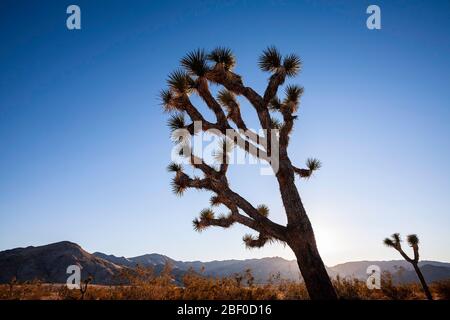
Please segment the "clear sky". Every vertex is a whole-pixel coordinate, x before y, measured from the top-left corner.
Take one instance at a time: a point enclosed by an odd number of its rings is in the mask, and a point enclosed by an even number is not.
[[[399,258],[393,250],[382,246],[382,239],[394,232],[418,234],[422,241],[421,258],[450,261],[450,87],[450,1],[164,1],[2,1],[0,7],[0,250],[19,246],[40,245],[63,240],[77,242],[87,250],[129,256],[157,252],[181,260],[204,260],[277,256],[293,258],[289,248],[272,244],[262,249],[246,250],[241,237],[249,231],[239,225],[227,230],[212,228],[200,234],[193,231],[191,221],[208,204],[209,194],[190,190],[180,199],[170,192],[170,174],[164,170],[170,159],[171,144],[165,116],[159,107],[158,92],[164,87],[167,74],[177,68],[179,59],[187,52],[197,48],[230,47],[238,58],[236,72],[243,75],[245,82],[261,92],[269,75],[257,69],[257,58],[264,48],[274,44],[284,53],[298,53],[304,61],[303,73],[287,82],[305,86],[299,120],[292,136],[290,151],[293,162],[300,165],[310,156],[319,158],[324,166],[310,181],[299,181],[298,186],[314,227],[323,259],[329,265],[352,260]],[[258,175],[258,166],[233,167],[230,178],[232,186],[255,204],[265,203],[270,206],[273,219],[282,223],[284,214],[274,177]],[[71,3],[81,6],[82,31],[69,31],[66,27],[66,9]],[[366,7],[377,3],[381,8],[382,30],[367,30]],[[243,105],[244,115],[254,119],[251,107]]]

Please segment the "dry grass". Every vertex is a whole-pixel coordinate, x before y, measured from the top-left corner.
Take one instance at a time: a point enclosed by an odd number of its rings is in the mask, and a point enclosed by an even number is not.
[[[120,276],[124,284],[115,286],[89,285],[84,295],[80,290],[69,290],[65,285],[57,284],[44,284],[38,281],[23,283],[12,282],[6,285],[0,285],[0,299],[29,300],[43,299],[48,300],[77,300],[81,299],[96,300],[172,300],[177,299],[196,300],[203,299],[210,300],[214,299],[235,300],[271,300],[275,299],[300,300],[309,299],[304,283],[283,280],[278,277],[273,277],[264,285],[255,285],[251,270],[247,270],[244,274],[226,278],[208,278],[193,272],[188,272],[184,277],[182,286],[176,285],[172,276],[170,267],[167,266],[161,274],[155,275],[151,268],[138,268],[134,271],[126,271]],[[390,274],[384,273],[382,279],[382,290],[369,290],[363,280],[335,278],[333,283],[341,299],[356,300],[407,300],[426,299],[419,285],[415,284],[403,285],[394,285]],[[432,284],[431,289],[436,299],[450,299],[450,280]]]
[[[446,300],[450,300],[450,280],[445,280],[443,281],[442,281],[432,284],[430,290],[432,290],[433,293],[434,291],[434,296],[438,298],[439,299]]]

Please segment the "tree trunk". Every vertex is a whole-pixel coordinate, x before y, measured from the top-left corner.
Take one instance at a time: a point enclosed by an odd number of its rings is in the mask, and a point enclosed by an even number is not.
[[[333,287],[323,262],[318,252],[313,233],[304,234],[304,232],[302,235],[298,235],[298,240],[293,243],[289,243],[289,245],[294,252],[297,259],[297,262],[311,300],[337,300],[337,295]]]
[[[288,227],[287,243],[291,248],[296,256],[298,265],[311,300],[336,300],[337,296],[320,255],[318,251],[312,226],[302,203],[301,199],[294,181],[294,172],[289,159],[285,158],[280,163],[280,168],[277,174],[281,196],[288,220],[287,229]]]
[[[419,267],[417,263],[412,263],[415,270],[420,281],[426,296],[428,300],[433,300],[432,296],[427,284]]]

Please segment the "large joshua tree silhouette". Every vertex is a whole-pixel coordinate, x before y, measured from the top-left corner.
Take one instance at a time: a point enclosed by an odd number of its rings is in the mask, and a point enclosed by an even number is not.
[[[389,238],[385,238],[384,243],[386,246],[391,247],[398,251],[405,260],[413,265],[413,267],[420,281],[426,296],[430,300],[432,300],[432,296],[427,284],[420,269],[418,265],[419,259],[419,240],[417,235],[413,234],[407,236],[407,241],[409,245],[413,250],[414,258],[410,258],[403,250],[401,244],[401,239],[399,233],[395,233]]]
[[[219,166],[210,164],[192,153],[182,152],[194,168],[202,171],[202,177],[192,177],[185,173],[179,163],[170,163],[168,170],[175,173],[172,183],[173,191],[180,196],[186,189],[192,188],[212,191],[211,206],[222,205],[231,210],[228,215],[216,216],[211,208],[203,210],[198,218],[193,221],[194,228],[199,231],[207,227],[216,226],[227,228],[235,223],[239,223],[257,232],[258,236],[246,235],[243,239],[247,247],[262,247],[268,242],[279,241],[288,245],[293,251],[311,299],[338,299],[318,251],[313,229],[304,207],[295,183],[295,174],[302,178],[309,178],[321,165],[320,161],[308,158],[305,169],[293,165],[288,154],[288,148],[303,88],[295,85],[287,85],[284,90],[284,99],[277,98],[277,92],[287,78],[296,76],[301,68],[301,59],[296,55],[292,54],[283,57],[275,47],[268,47],[259,58],[259,68],[271,74],[263,96],[244,84],[242,77],[232,71],[236,61],[230,49],[219,47],[208,53],[201,49],[188,53],[181,61],[182,68],[170,74],[167,81],[168,89],[161,91],[161,100],[165,110],[172,113],[168,123],[172,131],[184,130],[193,136],[198,130],[211,131],[223,139],[223,149],[218,151],[215,158],[223,158]],[[255,206],[231,188],[227,178],[228,162],[227,153],[230,149],[230,145],[237,145],[251,155],[270,164],[278,182],[279,188],[287,219],[287,225],[281,225],[269,219],[269,208],[265,205]],[[237,96],[243,96],[250,104],[256,113],[264,134],[249,131],[245,122],[241,115],[240,106]],[[197,94],[215,115],[215,122],[208,121],[190,99],[191,94]],[[218,85],[221,89],[215,98],[210,89],[209,84]],[[281,116],[282,122],[271,116],[271,112],[278,112]],[[231,142],[226,136],[230,131],[234,135]],[[188,124],[185,119],[186,115],[190,120]],[[275,140],[266,138],[277,136]],[[201,123],[200,128],[194,123]]]

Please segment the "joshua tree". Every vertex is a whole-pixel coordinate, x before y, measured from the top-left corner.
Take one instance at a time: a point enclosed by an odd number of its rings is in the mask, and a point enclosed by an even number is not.
[[[432,300],[432,296],[427,284],[420,269],[418,265],[419,257],[419,240],[416,234],[412,234],[407,236],[407,241],[409,245],[413,250],[414,258],[412,259],[404,252],[401,246],[401,239],[399,233],[394,233],[391,237],[384,240],[384,244],[389,247],[391,247],[398,251],[405,260],[412,264],[417,275],[420,281],[426,296],[430,300]]]
[[[84,280],[82,284],[81,284],[79,289],[80,291],[81,297],[80,295],[80,300],[84,300],[84,297],[87,291],[89,283],[91,283],[94,277],[90,276],[85,280]]]
[[[180,129],[188,132],[189,138],[199,131],[209,131],[223,139],[223,149],[215,153],[215,158],[222,159],[219,164],[207,164],[205,160],[189,152],[181,152],[193,167],[203,172],[201,177],[191,177],[183,171],[182,165],[172,162],[167,169],[175,174],[172,184],[174,192],[179,196],[188,188],[202,189],[212,192],[211,206],[222,205],[231,211],[226,215],[216,216],[211,208],[203,210],[198,218],[193,221],[194,228],[199,231],[210,226],[229,227],[235,223],[239,223],[257,232],[258,236],[248,235],[244,236],[243,240],[247,247],[262,247],[268,242],[279,241],[288,245],[294,253],[311,299],[338,299],[317,248],[314,232],[295,184],[295,175],[308,179],[321,165],[320,161],[313,159],[306,160],[306,168],[299,168],[292,163],[288,153],[288,147],[303,89],[296,85],[286,85],[283,99],[277,98],[277,91],[284,84],[285,80],[298,74],[301,68],[301,59],[293,54],[283,57],[275,47],[268,47],[259,58],[259,68],[271,74],[266,89],[262,95],[245,85],[242,77],[232,71],[236,61],[230,49],[219,47],[208,53],[201,49],[188,53],[181,61],[182,68],[170,74],[167,81],[168,89],[161,92],[162,105],[171,115],[168,125],[174,133]],[[228,151],[236,145],[254,157],[270,164],[276,177],[287,220],[287,225],[281,225],[268,218],[269,208],[265,205],[253,205],[232,189],[227,179],[228,161]],[[241,114],[238,96],[243,97],[255,111],[264,134],[249,130]],[[208,121],[190,99],[191,94],[197,94],[215,115],[215,122]],[[216,98],[210,90],[210,83],[220,87]],[[280,114],[282,122],[271,116],[271,112]],[[233,138],[227,139],[231,131]],[[189,123],[184,119],[187,114]],[[201,123],[200,127],[194,124]]]

